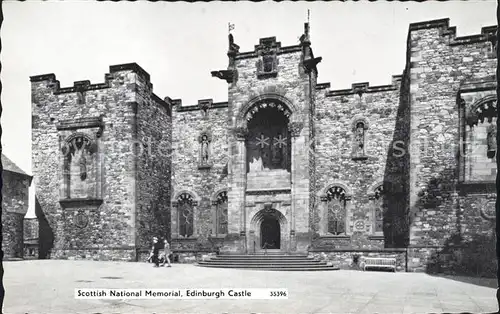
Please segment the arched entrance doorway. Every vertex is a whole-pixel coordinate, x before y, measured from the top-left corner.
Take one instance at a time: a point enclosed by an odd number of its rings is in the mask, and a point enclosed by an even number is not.
[[[272,205],[264,205],[264,208],[255,213],[252,218],[250,224],[250,229],[248,241],[249,252],[257,252],[267,250],[272,250],[287,251],[289,248],[289,228],[286,217],[278,210],[272,207]]]
[[[261,223],[260,230],[261,236],[261,240],[260,247],[263,249],[280,249],[281,235],[281,231],[280,224],[277,218],[273,215],[265,215]]]

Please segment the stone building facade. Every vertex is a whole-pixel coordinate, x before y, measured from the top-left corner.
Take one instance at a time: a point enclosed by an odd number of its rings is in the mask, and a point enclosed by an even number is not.
[[[183,105],[181,100],[160,100],[152,95],[148,76],[136,65],[112,66],[104,84],[92,85],[76,82],[74,88],[60,89],[53,75],[32,77],[34,106],[34,168],[47,164],[47,158],[58,159],[57,168],[41,167],[40,180],[49,188],[40,195],[53,222],[86,209],[69,210],[63,205],[70,202],[74,188],[88,198],[90,194],[103,201],[91,208],[89,234],[103,224],[112,240],[102,246],[118,244],[119,240],[131,239],[125,244],[132,248],[133,230],[137,233],[136,248],[145,244],[146,235],[162,232],[171,237],[173,250],[185,254],[216,250],[227,253],[253,254],[267,249],[290,253],[311,253],[347,265],[361,255],[389,255],[398,257],[399,269],[422,270],[442,265],[463,263],[464,250],[471,242],[489,245],[493,235],[494,214],[493,205],[496,146],[496,27],[484,27],[479,35],[457,37],[455,29],[445,19],[411,24],[408,31],[406,65],[402,73],[393,76],[390,84],[381,87],[358,82],[349,89],[332,90],[329,83],[317,83],[319,57],[314,56],[307,23],[298,45],[284,46],[274,37],[260,39],[253,51],[240,52],[233,35],[229,34],[228,67],[210,74],[228,83],[228,102],[204,99],[193,105]],[[106,148],[105,142],[139,139],[133,126],[141,122],[137,112],[150,108],[165,107],[164,115],[150,115],[148,122],[153,146],[167,146],[167,159],[145,154],[138,167],[114,168],[125,154]],[[81,177],[65,179],[48,175],[63,172],[62,142],[71,142],[74,130],[86,126],[88,143],[98,146],[95,172],[88,172],[96,181],[83,184]],[[54,245],[62,255],[72,250],[61,244],[81,241],[85,229],[75,229],[67,219],[68,226],[57,232],[71,241]],[[131,218],[134,214],[138,217],[155,217],[149,224]],[[85,85],[86,100],[81,103],[79,87]],[[156,205],[160,216],[150,215]],[[108,124],[123,128],[116,133]],[[112,160],[104,172],[104,160]],[[138,195],[136,204],[129,195]],[[79,165],[69,165],[78,173]]]
[[[31,77],[32,91],[32,103],[33,169],[36,185],[36,211],[40,227],[40,257],[110,259],[135,260],[138,249],[148,247],[152,235],[169,235],[170,225],[170,174],[171,112],[170,105],[156,96],[152,91],[149,74],[135,64],[125,64],[110,67],[104,83],[91,85],[89,81],[75,82],[73,87],[61,88],[55,76],[51,74]]]
[[[22,170],[6,156],[1,154],[2,168],[2,237],[3,235],[2,247],[4,258],[8,259],[17,258],[23,258],[23,221],[29,207],[29,187],[33,178]]]

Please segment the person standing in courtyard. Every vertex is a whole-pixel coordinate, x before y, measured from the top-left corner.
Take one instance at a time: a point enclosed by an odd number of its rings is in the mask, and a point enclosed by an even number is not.
[[[170,245],[167,239],[165,239],[164,242],[164,255],[163,264],[160,266],[164,266],[166,262],[167,264],[168,262],[168,267],[171,267],[170,259],[169,257],[171,253]]]
[[[161,245],[159,242],[157,237],[153,237],[152,257],[152,258],[154,265],[154,267],[159,267],[159,252],[161,248],[160,245]]]

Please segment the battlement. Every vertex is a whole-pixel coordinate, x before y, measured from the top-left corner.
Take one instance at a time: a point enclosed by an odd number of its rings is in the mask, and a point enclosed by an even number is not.
[[[105,74],[104,83],[93,84],[88,80],[75,81],[71,87],[60,87],[60,83],[57,79],[54,73],[30,76],[30,80],[32,83],[39,82],[48,82],[47,86],[53,90],[54,95],[79,92],[79,93],[96,90],[106,89],[112,86],[111,82],[116,79],[114,73],[129,71],[135,73],[144,80],[148,89],[152,91],[153,85],[150,81],[150,75],[141,67],[135,63],[129,63],[125,64],[113,65],[109,67],[109,73]],[[161,106],[163,106],[167,110],[169,117],[171,114],[171,103],[163,100],[155,94],[151,92],[151,99]],[[129,88],[135,90],[138,86],[135,84],[130,84]]]
[[[330,86],[330,83],[317,84],[316,89],[317,90],[327,89],[326,93],[326,97],[338,96],[347,95],[368,93],[372,93],[398,90],[400,86],[402,79],[403,75],[392,75],[392,84],[388,85],[370,86],[368,82],[357,83],[353,83],[350,89],[332,90],[328,90]]]
[[[53,88],[54,94],[58,94],[78,92],[82,92],[101,89],[105,89],[111,86],[110,82],[113,80],[113,73],[125,71],[131,71],[135,73],[145,80],[149,89],[152,89],[152,85],[150,82],[150,75],[136,63],[129,63],[127,64],[113,65],[109,67],[109,73],[106,73],[105,76],[104,83],[92,84],[89,80],[75,81],[72,87],[60,87],[60,82],[56,79],[56,75],[52,73],[33,76],[30,76],[30,82],[39,82],[46,81],[50,82],[49,87]]]
[[[254,46],[254,51],[244,52],[238,52],[236,55],[236,59],[240,59],[253,58],[258,57],[262,52],[267,50],[274,51],[277,55],[294,52],[302,52],[302,45],[295,45],[282,47],[280,42],[276,41],[276,37],[267,37],[259,39],[259,44]]]
[[[449,24],[449,19],[447,18],[445,19],[441,19],[421,22],[415,23],[410,24],[409,29],[409,33],[420,30],[429,29],[439,29],[439,34],[444,37],[448,36],[450,41],[448,45],[453,46],[461,45],[491,41],[495,46],[496,42],[497,25],[491,26],[482,27],[480,34],[457,37],[456,34],[456,26],[450,27]]]
[[[198,100],[198,103],[194,105],[190,105],[184,106],[182,105],[182,101],[181,99],[171,100],[169,97],[169,100],[172,105],[173,110],[175,110],[179,112],[194,111],[199,110],[206,110],[223,108],[227,108],[228,106],[228,102],[213,102],[213,99],[204,99]]]

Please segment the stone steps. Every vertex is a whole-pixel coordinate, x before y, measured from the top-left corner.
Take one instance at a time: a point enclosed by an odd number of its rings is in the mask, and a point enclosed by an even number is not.
[[[312,259],[305,260],[287,259],[251,259],[247,260],[243,258],[239,259],[220,259],[214,258],[209,261],[215,263],[237,263],[260,264],[278,264],[283,263],[294,264],[292,263],[299,264],[317,264],[317,261],[316,261]]]
[[[252,269],[257,270],[302,271],[335,270],[339,269],[330,265],[325,262],[319,261],[304,255],[294,255],[274,254],[272,255],[220,255],[207,260],[198,262],[197,266],[203,267],[224,268]]]

